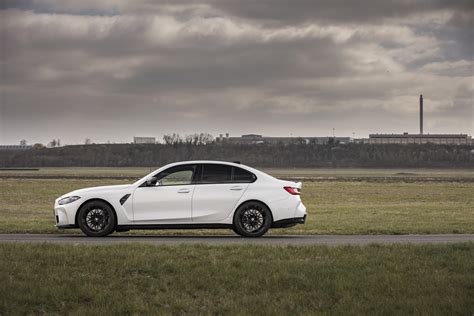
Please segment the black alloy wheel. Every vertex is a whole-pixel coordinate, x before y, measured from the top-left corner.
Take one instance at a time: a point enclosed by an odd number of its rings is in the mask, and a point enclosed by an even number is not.
[[[245,237],[259,237],[265,234],[271,226],[272,222],[272,216],[270,211],[267,206],[260,202],[255,201],[251,201],[243,204],[237,209],[234,215],[234,231],[238,234]]]
[[[78,224],[80,228],[87,236],[94,237],[100,237],[105,236],[111,233],[115,230],[116,222],[116,217],[115,213],[111,207],[107,203],[100,201],[91,201],[82,206],[79,211],[78,218]]]

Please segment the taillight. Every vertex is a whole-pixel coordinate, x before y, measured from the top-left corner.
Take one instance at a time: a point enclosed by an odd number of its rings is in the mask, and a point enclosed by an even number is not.
[[[283,188],[285,189],[285,190],[292,195],[300,195],[300,192],[298,188],[294,187],[291,187],[287,186]]]

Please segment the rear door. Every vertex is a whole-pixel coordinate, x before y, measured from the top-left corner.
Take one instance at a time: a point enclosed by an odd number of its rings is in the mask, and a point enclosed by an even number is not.
[[[249,174],[246,170],[229,165],[223,164],[201,164],[194,192],[192,203],[192,214],[193,222],[218,222],[228,217],[248,187],[249,183],[253,181],[248,177],[242,176],[242,171]]]

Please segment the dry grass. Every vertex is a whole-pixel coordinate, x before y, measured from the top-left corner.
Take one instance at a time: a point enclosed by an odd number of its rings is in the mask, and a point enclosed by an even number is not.
[[[282,234],[373,234],[444,233],[474,233],[474,183],[428,182],[350,182],[304,182],[302,198],[308,209],[309,216],[306,224],[283,230],[274,230],[270,233]],[[0,179],[0,232],[26,232],[30,233],[59,232],[54,226],[52,206],[55,198],[74,189],[93,186],[126,183],[126,180],[30,179]],[[153,233],[186,233],[197,234],[232,233],[229,231],[153,231]]]

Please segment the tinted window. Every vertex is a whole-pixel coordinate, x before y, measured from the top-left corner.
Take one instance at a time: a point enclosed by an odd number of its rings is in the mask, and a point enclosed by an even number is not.
[[[230,182],[232,173],[232,166],[227,165],[211,164],[206,164],[202,166],[202,183],[217,183]]]
[[[162,172],[157,175],[158,183],[162,185],[182,185],[191,184],[193,177],[195,166],[193,165],[186,165],[182,166],[178,166],[172,167]]]
[[[255,179],[255,175],[243,169],[236,167],[234,167],[233,182],[253,182]]]

